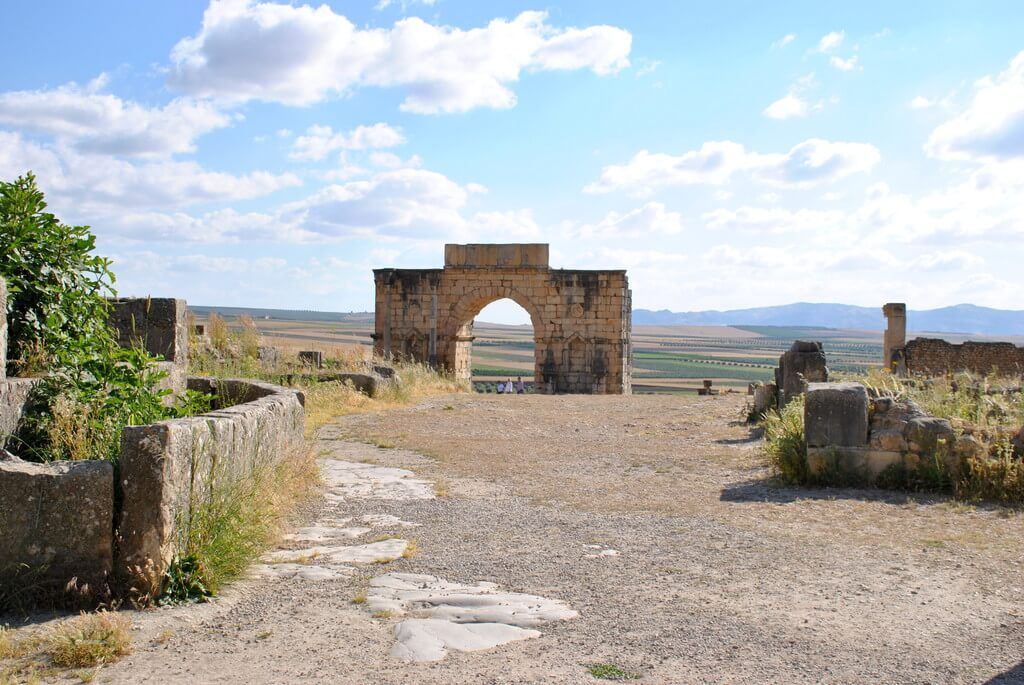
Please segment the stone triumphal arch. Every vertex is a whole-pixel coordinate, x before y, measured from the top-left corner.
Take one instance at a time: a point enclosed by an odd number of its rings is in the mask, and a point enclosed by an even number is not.
[[[507,297],[529,312],[535,336],[535,384],[539,393],[629,394],[631,390],[631,295],[625,270],[602,271],[550,269],[547,244],[446,244],[444,269],[374,269],[376,289],[375,352],[420,361],[451,371],[460,379],[470,379],[474,318],[487,304]]]

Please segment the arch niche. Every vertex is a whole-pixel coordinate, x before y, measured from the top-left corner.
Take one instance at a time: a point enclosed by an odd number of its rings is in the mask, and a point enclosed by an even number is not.
[[[542,356],[538,352],[540,345],[539,341],[546,338],[543,319],[539,309],[522,293],[512,288],[500,287],[496,288],[479,288],[465,295],[453,308],[451,314],[443,324],[443,329],[454,345],[451,368],[459,379],[472,378],[472,345],[475,338],[473,331],[473,324],[476,317],[487,305],[502,299],[510,299],[521,307],[529,314],[533,328],[534,346],[534,375],[535,387],[539,388],[543,378],[542,368],[543,362]]]
[[[384,356],[405,356],[451,372],[459,379],[471,379],[472,321],[486,305],[501,299],[510,299],[527,311],[533,324],[535,345],[534,386],[542,393],[569,393],[628,394],[631,390],[631,296],[625,271],[555,270],[548,267],[548,246],[543,244],[515,244],[507,245],[445,245],[445,269],[378,269],[374,271],[376,288],[375,353]],[[411,335],[424,342],[419,345],[408,345]]]

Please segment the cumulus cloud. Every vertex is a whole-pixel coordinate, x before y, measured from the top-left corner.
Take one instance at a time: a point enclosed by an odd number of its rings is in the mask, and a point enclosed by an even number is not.
[[[613,211],[596,223],[586,224],[573,228],[569,234],[584,239],[611,239],[629,237],[644,237],[658,234],[667,235],[680,233],[683,229],[681,214],[667,210],[664,204],[656,202],[649,202],[640,207],[624,213]]]
[[[916,96],[910,101],[909,106],[914,109],[925,109],[933,107],[936,103],[923,96]]]
[[[289,158],[301,160],[321,160],[334,151],[375,149],[391,147],[404,143],[405,139],[399,130],[384,123],[377,123],[369,126],[361,125],[346,133],[335,133],[330,126],[315,125],[308,128],[306,134],[295,138]]]
[[[261,100],[303,106],[365,86],[404,87],[407,93],[400,109],[418,113],[462,112],[479,107],[506,108],[514,106],[517,98],[508,85],[518,80],[523,71],[590,69],[598,75],[613,74],[628,66],[632,34],[618,27],[599,25],[582,28],[558,28],[548,25],[546,12],[523,12],[512,20],[496,19],[481,28],[468,29],[432,25],[417,17],[404,18],[388,29],[361,29],[325,4],[316,8],[247,0],[223,0],[209,4],[198,33],[179,42],[172,51],[171,85],[192,94],[234,101]]]
[[[997,161],[1024,158],[1024,50],[1011,61],[1008,69],[994,77],[988,76],[976,82],[973,100],[966,110],[938,127],[931,134],[925,146],[926,151],[931,157],[953,160]]]
[[[796,34],[790,33],[785,35],[781,38],[773,43],[772,46],[774,48],[781,48],[786,46],[791,43],[796,39]]]
[[[829,52],[839,47],[843,42],[845,35],[843,31],[834,31],[826,34],[819,40],[818,49],[821,52]]]
[[[49,90],[0,92],[0,124],[49,134],[75,146],[79,151],[128,156],[161,156],[194,151],[196,137],[231,124],[232,118],[210,103],[190,98],[177,98],[163,106],[151,108],[107,94],[96,91],[106,83],[93,81],[86,89],[71,83]]]
[[[809,103],[796,94],[790,93],[773,102],[763,110],[763,114],[770,118],[782,120],[806,116],[809,110]]]
[[[838,70],[843,71],[853,71],[857,66],[858,60],[858,56],[855,55],[845,59],[837,56],[832,56],[829,61],[832,66]]]
[[[379,173],[368,179],[327,186],[302,201],[286,206],[283,212],[285,218],[302,226],[304,230],[327,237],[343,237],[374,234],[417,237],[441,236],[446,230],[465,224],[460,211],[466,203],[468,190],[440,173],[419,169],[402,169]]]
[[[0,177],[11,178],[30,170],[36,173],[41,185],[58,205],[64,202],[77,216],[113,213],[118,209],[144,208],[175,208],[206,202],[240,200],[262,196],[282,188],[298,185],[302,182],[294,174],[277,174],[261,171],[240,175],[205,170],[196,162],[162,160],[147,162],[130,161],[102,155],[84,154],[65,147],[39,144],[22,138],[19,134],[0,131]]]
[[[704,213],[701,217],[708,228],[732,232],[741,231],[762,234],[778,234],[782,233],[827,231],[843,224],[845,217],[844,212],[807,209],[809,208],[791,209],[776,207],[762,207],[744,206],[734,209],[721,208]]]
[[[639,151],[627,164],[606,166],[597,181],[585,187],[587,193],[604,193],[616,190],[627,190],[641,195],[650,193],[660,186],[703,184],[719,185],[728,182],[735,174],[746,173],[755,180],[776,186],[805,187],[839,180],[853,174],[869,172],[880,160],[880,153],[873,145],[861,143],[833,142],[820,139],[809,139],[795,146],[787,153],[763,154],[747,150],[743,145],[730,141],[715,141],[704,143],[700,149],[677,155]]]

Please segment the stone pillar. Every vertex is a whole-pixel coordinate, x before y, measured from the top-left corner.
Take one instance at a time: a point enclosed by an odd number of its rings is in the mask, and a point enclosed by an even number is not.
[[[888,303],[883,306],[882,310],[887,320],[887,327],[884,333],[883,344],[883,365],[892,372],[900,372],[904,371],[903,356],[903,350],[906,344],[906,303]]]

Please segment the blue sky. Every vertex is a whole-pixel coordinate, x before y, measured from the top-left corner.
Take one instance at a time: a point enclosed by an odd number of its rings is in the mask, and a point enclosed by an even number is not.
[[[104,253],[114,256],[122,294],[186,297],[192,303],[349,311],[372,309],[372,267],[440,267],[445,242],[550,242],[554,267],[629,269],[635,308],[722,309],[815,300],[874,306],[895,299],[920,309],[964,302],[1020,309],[1023,280],[1019,267],[1024,226],[1024,7],[1019,2],[783,3],[532,3],[376,0],[317,4],[166,2],[18,3],[6,8],[0,31],[0,55],[11,68],[0,74],[0,179],[33,169],[59,217],[94,227]],[[526,313],[498,306],[483,317],[519,323]]]

